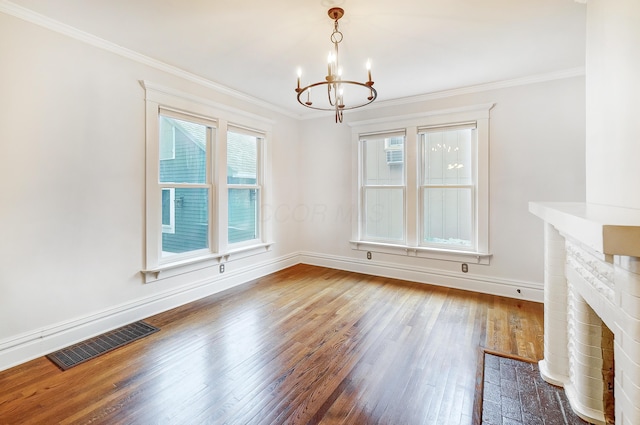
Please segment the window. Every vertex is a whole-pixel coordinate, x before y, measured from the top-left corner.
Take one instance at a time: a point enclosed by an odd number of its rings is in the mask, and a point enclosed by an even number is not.
[[[358,204],[357,218],[353,226],[352,247],[356,249],[449,260],[489,264],[488,218],[488,128],[490,104],[432,113],[405,119],[400,117],[379,122],[370,121],[363,125],[352,123],[355,143],[354,150],[357,165],[354,177],[354,194]]]
[[[191,255],[200,251],[207,253],[210,246],[209,223],[209,206],[212,190],[211,173],[207,164],[208,159],[212,158],[211,147],[215,132],[215,122],[161,109],[159,113],[159,151],[163,151],[162,146],[174,146],[173,159],[159,159],[159,173],[157,177],[159,189],[162,193],[162,222],[161,259],[182,254]]]
[[[142,82],[146,92],[146,264],[143,272],[146,282],[157,280],[217,265],[222,262],[270,250],[270,228],[260,213],[268,199],[264,187],[269,182],[266,164],[269,159],[267,145],[272,122],[263,118],[238,110],[224,109],[208,100],[147,82]]]
[[[419,209],[421,232],[420,244],[424,246],[440,246],[444,248],[457,248],[467,250],[475,250],[476,240],[474,233],[474,207],[477,190],[474,169],[475,162],[473,158],[477,140],[476,123],[442,127],[438,126],[419,129],[419,138],[421,158],[420,166]]]
[[[361,136],[362,152],[362,198],[361,202],[363,218],[363,236],[366,240],[396,242],[404,242],[405,202],[405,184],[404,161],[401,154],[399,159],[392,162],[389,161],[388,152],[403,152],[404,134],[376,134]]]
[[[243,129],[230,128],[227,134],[227,174],[228,196],[228,243],[235,244],[255,240],[259,238],[261,179],[260,160],[263,137]]]

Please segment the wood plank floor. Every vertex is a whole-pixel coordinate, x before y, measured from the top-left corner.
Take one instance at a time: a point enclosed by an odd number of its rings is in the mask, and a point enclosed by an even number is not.
[[[543,310],[540,304],[310,266],[298,265],[242,286],[146,319],[148,323],[160,327],[162,331],[64,372],[44,357],[0,373],[0,424],[8,424],[284,424],[471,424],[477,366],[481,347],[534,360],[543,357]]]

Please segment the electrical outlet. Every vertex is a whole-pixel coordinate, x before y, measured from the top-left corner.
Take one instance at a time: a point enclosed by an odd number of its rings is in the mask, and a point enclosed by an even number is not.
[[[367,252],[367,259],[370,260],[372,259],[372,254],[371,252]]]
[[[467,273],[468,271],[468,264],[464,263],[461,265],[461,269],[463,273]]]
[[[224,264],[220,264],[219,268],[219,272],[222,273],[224,273],[225,269],[225,265]]]

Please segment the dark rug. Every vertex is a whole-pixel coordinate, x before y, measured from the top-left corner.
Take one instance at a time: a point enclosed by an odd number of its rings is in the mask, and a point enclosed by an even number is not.
[[[63,370],[66,370],[72,367],[85,362],[108,352],[158,331],[159,329],[142,321],[138,321],[68,347],[47,355],[49,359]]]
[[[563,389],[552,385],[544,381],[540,375],[538,364],[524,359],[503,356],[499,354],[483,351],[482,356],[482,366],[479,370],[476,389],[481,395],[476,394],[476,412],[474,412],[474,423],[485,425],[548,425],[552,424],[573,425],[583,425],[588,424],[572,411]]]

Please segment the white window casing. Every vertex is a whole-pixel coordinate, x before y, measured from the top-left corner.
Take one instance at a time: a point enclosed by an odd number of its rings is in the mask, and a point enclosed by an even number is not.
[[[244,182],[238,183],[227,183],[229,194],[233,191],[238,192],[247,192],[258,202],[258,206],[262,204],[260,201],[262,197],[264,176],[264,163],[263,159],[265,139],[266,135],[262,132],[251,129],[230,124],[227,130],[227,134],[234,134],[249,137],[255,140],[255,170],[248,170],[244,172],[240,172],[236,177],[242,178],[245,177],[255,179],[255,182],[251,183]],[[231,241],[232,235],[227,235],[229,246],[235,249],[253,245],[262,240],[263,222],[263,216],[262,209],[257,207],[252,217],[255,224],[255,232],[254,237],[235,241]],[[235,217],[228,217],[229,229],[230,231]],[[230,171],[233,160],[230,161],[228,156],[227,161],[227,170]],[[228,141],[232,140],[229,136]]]
[[[490,111],[494,104],[483,104],[398,117],[391,117],[352,123],[353,199],[357,206],[352,215],[352,232],[351,243],[352,249],[461,262],[473,262],[479,264],[488,264],[491,256],[489,248],[489,123]],[[462,130],[474,128],[473,155],[473,181],[469,183],[443,185],[443,189],[457,191],[470,192],[473,206],[472,240],[469,246],[442,244],[422,241],[424,221],[421,217],[424,188],[438,188],[437,184],[422,185],[421,144],[421,135],[425,133]],[[377,240],[367,237],[362,233],[363,223],[362,139],[374,135],[386,135],[388,134],[406,134],[403,152],[405,165],[406,191],[404,199],[405,207],[405,236],[403,242]],[[387,151],[396,148],[395,143],[384,142]],[[459,168],[463,166],[455,163],[450,167]]]
[[[247,243],[234,246],[227,243],[228,203],[227,195],[226,136],[228,128],[259,134],[261,138],[259,159],[260,181],[260,211],[264,210],[270,199],[268,184],[270,180],[270,150],[267,145],[273,124],[271,120],[171,88],[146,81],[140,81],[145,90],[146,130],[146,185],[145,266],[142,272],[146,283],[213,266],[226,261],[268,251],[272,244],[270,223],[264,221],[264,215],[260,214],[260,235]],[[176,154],[175,129],[171,145],[160,149],[160,115],[202,124],[213,130],[207,137],[206,178],[205,183],[159,183],[160,161],[175,159]],[[171,223],[162,223],[162,189],[171,189],[174,207],[180,202],[174,191],[179,188],[207,188],[209,195],[207,215],[208,227],[208,247],[204,250],[196,251],[181,255],[162,257],[162,236],[176,231],[176,210],[170,211]]]

